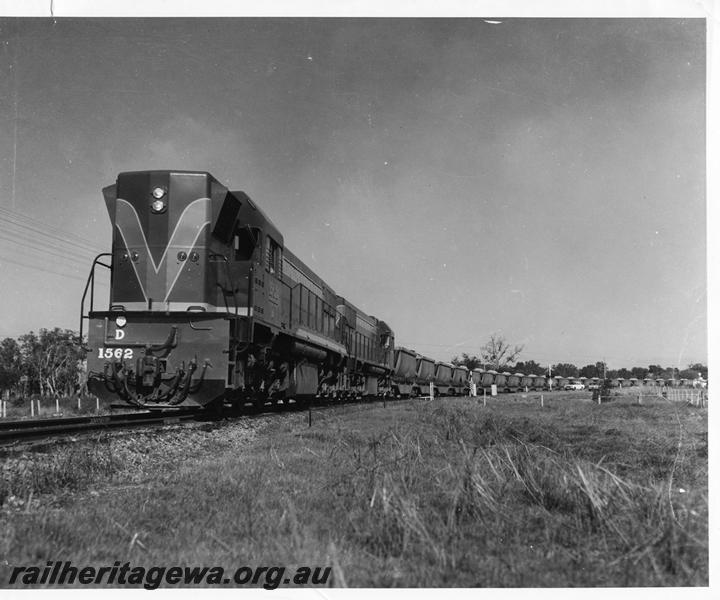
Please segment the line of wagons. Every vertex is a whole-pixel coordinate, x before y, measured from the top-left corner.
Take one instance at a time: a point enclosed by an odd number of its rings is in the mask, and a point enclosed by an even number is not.
[[[394,347],[394,372],[391,385],[393,396],[424,396],[431,395],[431,385],[434,395],[444,396],[465,395],[469,393],[471,382],[475,384],[477,393],[489,392],[494,384],[498,393],[525,391],[545,391],[571,389],[598,389],[602,383],[602,378],[571,377],[536,375],[526,375],[522,373],[499,372],[494,370],[475,369],[471,371],[465,366],[457,366],[444,362],[439,362],[403,347]],[[610,378],[610,386],[615,387],[693,387],[694,383],[691,379],[627,378]]]

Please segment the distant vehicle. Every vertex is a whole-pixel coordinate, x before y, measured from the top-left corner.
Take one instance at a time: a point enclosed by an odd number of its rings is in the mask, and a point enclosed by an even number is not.
[[[587,387],[588,390],[596,390],[600,389],[600,385],[597,383],[591,383],[593,384],[589,384]]]
[[[564,390],[568,391],[569,390],[583,390],[585,389],[585,385],[581,383],[569,383],[564,386]]]

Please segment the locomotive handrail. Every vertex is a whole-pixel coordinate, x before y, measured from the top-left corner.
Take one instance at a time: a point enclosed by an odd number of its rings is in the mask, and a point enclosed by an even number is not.
[[[93,312],[94,306],[94,294],[95,272],[96,267],[100,265],[112,271],[112,266],[100,261],[101,257],[112,257],[112,253],[101,253],[96,256],[93,262],[82,297],[81,304],[80,326],[79,337],[81,349],[88,351],[89,349],[84,345],[83,338],[84,320],[89,318],[89,316],[85,316],[85,303],[88,291],[89,288],[90,292],[90,312]]]
[[[237,300],[237,291],[235,287],[233,287],[233,281],[230,274],[228,257],[224,254],[212,253],[210,256],[211,259],[221,259],[225,267],[225,272],[230,288],[226,288],[217,282],[217,286],[220,287],[223,293],[223,300],[227,313],[230,314],[230,310],[227,302],[226,291],[230,291],[233,297],[235,313],[234,317],[237,317],[239,312]]]

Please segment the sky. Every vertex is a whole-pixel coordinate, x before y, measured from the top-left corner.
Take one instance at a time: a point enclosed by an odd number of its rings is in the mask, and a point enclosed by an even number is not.
[[[179,169],[208,171],[231,189],[245,191],[279,227],[289,248],[341,295],[394,328],[397,343],[443,361],[465,352],[474,355],[494,332],[524,347],[520,360],[584,365],[604,359],[611,368],[707,362],[705,101],[706,63],[704,19],[432,18],[41,19],[0,17],[0,336],[14,336],[44,327],[78,328],[81,295],[93,256],[110,249],[111,227],[100,190],[126,170]],[[100,303],[107,302],[107,286],[98,288]]]

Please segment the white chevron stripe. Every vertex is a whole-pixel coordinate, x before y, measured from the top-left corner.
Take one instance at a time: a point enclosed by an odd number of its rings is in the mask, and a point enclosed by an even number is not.
[[[163,266],[167,261],[168,252],[170,248],[182,248],[189,254],[195,245],[203,230],[210,222],[206,217],[211,200],[207,198],[201,198],[193,201],[184,209],[177,222],[158,264],[154,260],[136,210],[128,201],[118,197],[116,207],[116,226],[128,251],[134,246],[145,251],[156,276],[154,280],[148,283],[152,289],[162,289],[168,278],[172,277],[171,283],[167,286],[166,293],[162,301],[166,302],[180,274],[185,263],[173,264],[167,264],[167,277],[158,277]],[[146,302],[148,295],[139,273],[135,261],[131,262]],[[194,228],[180,226],[197,223]]]

